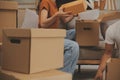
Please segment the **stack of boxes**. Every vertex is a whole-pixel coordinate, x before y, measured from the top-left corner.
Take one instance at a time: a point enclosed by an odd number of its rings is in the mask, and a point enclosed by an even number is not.
[[[10,2],[12,1],[0,1],[0,66],[1,64],[1,52],[2,38],[2,30],[5,28],[12,28],[10,27],[15,28],[16,28],[17,24],[17,17],[18,3],[16,2],[12,2],[14,1]]]
[[[8,80],[13,77],[14,78],[13,80],[53,80],[72,80],[72,75],[68,73],[57,70],[59,68],[63,67],[64,51],[64,38],[66,34],[66,31],[62,29],[14,29],[16,28],[16,13],[14,14],[14,11],[14,9],[12,13],[8,12],[8,17],[12,17],[9,14],[10,14],[15,16],[15,20],[13,20],[13,21],[15,24],[15,25],[12,25],[12,21],[11,23],[10,27],[15,27],[13,28],[7,29],[3,29],[2,32],[2,53],[1,57],[2,57],[2,65],[0,70],[1,74],[0,75],[0,79],[7,80]],[[6,6],[12,7],[12,9],[15,2],[12,3],[11,1],[0,1],[0,5],[2,2],[2,5],[7,4]],[[8,24],[11,21],[8,21],[8,23],[5,21],[6,23],[3,24]],[[0,25],[0,26],[4,27],[6,25]],[[6,10],[8,11],[12,11],[10,10]],[[13,16],[11,19],[14,18]],[[16,9],[15,12],[17,11]],[[1,13],[0,15],[1,17]],[[1,22],[0,24],[2,24]]]

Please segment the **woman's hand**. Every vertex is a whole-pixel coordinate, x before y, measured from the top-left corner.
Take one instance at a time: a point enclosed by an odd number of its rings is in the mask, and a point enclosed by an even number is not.
[[[98,71],[94,79],[95,80],[103,80],[103,72],[102,71]]]
[[[72,12],[68,11],[70,12],[64,12],[64,8],[62,7],[60,7],[58,13],[57,11],[56,15],[61,18],[62,17],[67,17],[72,16]]]

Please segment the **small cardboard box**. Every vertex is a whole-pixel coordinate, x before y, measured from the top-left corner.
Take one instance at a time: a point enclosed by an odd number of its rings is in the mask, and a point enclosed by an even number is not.
[[[64,38],[66,34],[66,31],[62,29],[4,29],[3,32],[3,38],[2,53],[3,51],[2,58],[2,68],[5,69],[9,70],[14,71],[25,73],[34,73],[47,70],[54,69],[58,68],[63,67],[63,63],[64,47]]]
[[[106,73],[105,80],[120,80],[120,59],[114,58],[112,58],[110,62],[107,63],[106,71],[105,75]]]
[[[77,14],[86,10],[86,5],[85,0],[76,0],[78,1],[73,1],[62,5],[63,8],[65,12],[70,11],[73,13],[71,14]]]
[[[72,75],[68,73],[57,70],[44,71],[42,72],[30,74],[23,74],[10,71],[2,70],[1,69],[0,78],[2,80],[72,80]]]
[[[2,30],[3,28],[7,28],[11,27],[16,28],[17,24],[17,13],[18,7],[18,3],[14,1],[0,1],[0,43],[2,40]]]
[[[99,43],[99,22],[95,20],[87,20],[89,21],[85,20],[86,21],[82,20],[77,20],[76,23],[76,40],[78,43],[79,44],[81,45],[79,46],[97,46]]]

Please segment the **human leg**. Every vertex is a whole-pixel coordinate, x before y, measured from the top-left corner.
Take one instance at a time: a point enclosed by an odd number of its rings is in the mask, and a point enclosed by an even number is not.
[[[60,68],[60,70],[71,73],[73,74],[78,60],[79,54],[79,47],[77,43],[71,40],[67,39],[65,39],[64,44],[64,64],[63,68]]]
[[[75,29],[69,29],[68,31],[67,29],[66,35],[66,39],[75,40],[75,31],[76,33]]]

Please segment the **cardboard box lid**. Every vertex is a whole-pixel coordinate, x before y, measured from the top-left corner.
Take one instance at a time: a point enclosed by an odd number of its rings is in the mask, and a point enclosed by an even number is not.
[[[18,3],[15,1],[0,1],[0,9],[5,10],[3,9],[16,10],[18,9]]]
[[[3,34],[7,36],[8,37],[24,37],[29,38],[31,36],[30,31],[29,29],[3,29]]]
[[[66,35],[66,30],[64,29],[31,29],[31,37],[65,37]]]
[[[3,33],[7,36],[10,37],[27,37],[25,38],[34,37],[65,37],[66,33],[67,32],[63,29],[3,29]]]

